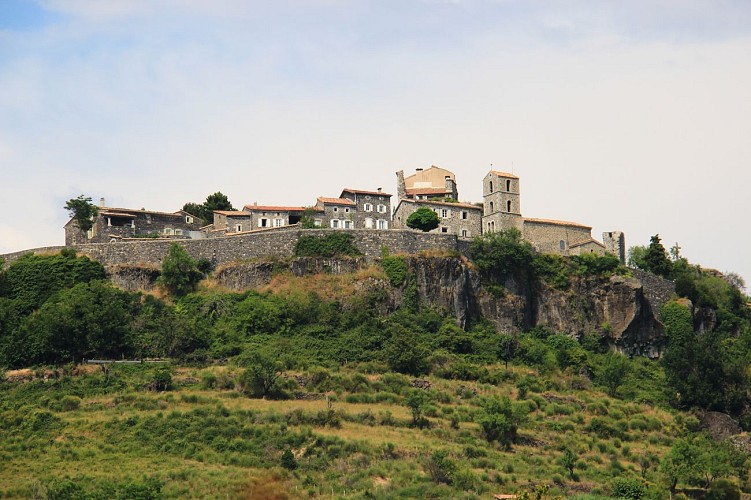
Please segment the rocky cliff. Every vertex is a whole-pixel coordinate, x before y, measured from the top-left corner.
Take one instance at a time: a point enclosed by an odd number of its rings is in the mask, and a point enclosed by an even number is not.
[[[674,295],[672,283],[647,273],[631,277],[572,277],[570,287],[565,290],[557,289],[543,281],[508,279],[502,289],[485,287],[471,262],[460,256],[444,257],[409,256],[405,258],[411,281],[417,288],[419,302],[443,310],[456,317],[458,325],[464,327],[481,318],[491,321],[499,331],[520,332],[536,327],[542,327],[576,337],[594,333],[604,336],[613,348],[626,354],[658,357],[664,349],[665,339],[659,313],[662,304]],[[319,274],[350,274],[369,265],[364,258],[298,258],[284,261],[252,261],[223,265],[214,272],[214,280],[221,286],[234,291],[253,289],[269,284],[275,274],[288,272],[296,276]],[[130,269],[120,266],[111,270],[112,280],[125,289],[150,289],[157,275],[152,270]],[[374,281],[371,277],[367,283],[362,283],[359,289],[378,288],[385,291],[386,310],[392,310],[402,304],[406,283],[399,287],[391,287],[385,279]]]

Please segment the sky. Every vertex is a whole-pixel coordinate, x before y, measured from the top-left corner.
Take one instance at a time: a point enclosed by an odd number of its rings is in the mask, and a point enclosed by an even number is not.
[[[455,172],[461,201],[481,202],[481,181],[489,169],[511,171],[520,177],[522,215],[575,221],[592,225],[595,238],[605,231],[624,230],[627,246],[648,244],[651,235],[659,234],[667,249],[678,242],[683,256],[705,267],[734,272],[751,282],[751,233],[748,228],[751,146],[751,2],[723,0],[539,0],[0,0],[0,214],[0,253],[64,244],[65,202],[82,194],[112,206],[172,212],[221,190],[237,208],[247,204],[312,205],[317,196],[338,196],[343,187],[396,192],[396,172],[437,165]]]

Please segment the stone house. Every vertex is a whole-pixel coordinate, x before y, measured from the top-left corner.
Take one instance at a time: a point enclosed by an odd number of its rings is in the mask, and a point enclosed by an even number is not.
[[[329,227],[335,229],[354,229],[357,218],[357,203],[351,199],[343,198],[318,197],[315,207],[319,215],[315,220],[316,225],[323,227]]]
[[[379,187],[377,191],[369,191],[347,188],[342,191],[339,199],[345,199],[354,202],[355,206],[353,222],[355,228],[370,229],[389,229],[391,225],[391,204],[390,199],[392,195],[384,192]]]
[[[425,207],[429,208],[435,212],[439,219],[439,226],[429,232],[453,234],[463,238],[470,238],[481,235],[482,229],[482,207],[465,203],[456,203],[430,200],[421,200],[401,199],[398,204],[393,217],[393,227],[397,229],[406,229],[409,216],[420,208]]]
[[[417,168],[415,173],[405,178],[402,170],[397,172],[397,195],[399,200],[407,199],[422,200],[458,200],[458,191],[454,173],[434,165],[427,169]]]
[[[92,228],[87,232],[80,231],[74,218],[64,225],[65,235],[65,242],[66,246],[88,243],[103,243],[135,238],[201,238],[205,236],[201,231],[201,220],[182,210],[172,213],[135,209],[106,207],[103,198],[100,203],[98,216],[94,218]]]

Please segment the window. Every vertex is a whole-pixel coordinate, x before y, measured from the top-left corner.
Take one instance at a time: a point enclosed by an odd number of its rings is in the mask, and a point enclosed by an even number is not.
[[[372,212],[373,208],[373,205],[369,203],[365,203],[364,206],[364,211],[368,212]]]
[[[338,212],[338,207],[333,207],[333,212]]]
[[[314,219],[314,226],[317,227],[321,227],[322,225],[322,219]]]
[[[489,192],[492,193],[493,191],[493,184],[491,180],[489,183]]]
[[[493,221],[491,221],[491,232],[494,232],[495,230],[495,222]]]
[[[560,250],[564,251],[566,247],[565,242],[564,240],[560,240],[559,243]]]
[[[93,227],[88,230],[87,231],[87,238],[89,239],[93,238],[94,234],[94,231]]]
[[[259,227],[270,227],[269,220],[270,219],[265,218],[261,218],[259,221]]]
[[[448,232],[448,228],[446,227],[441,227],[441,233],[446,233]]]
[[[441,217],[444,218],[448,218],[450,213],[450,211],[446,209],[441,209]]]
[[[365,228],[370,229],[374,227],[372,218],[366,218],[365,221]]]
[[[345,213],[349,213],[350,211],[350,209],[349,208],[345,208]]]
[[[192,224],[194,220],[192,216],[186,216],[185,219],[186,223],[191,224]]]
[[[182,235],[183,233],[182,229],[175,229],[174,232],[175,235]]]
[[[461,218],[464,220],[468,219],[468,212],[466,211],[462,211],[461,214]]]
[[[511,182],[510,180],[506,180],[506,191],[510,191],[511,186]]]
[[[384,220],[378,220],[378,229],[388,229],[388,221]]]
[[[462,229],[461,232],[461,236],[464,238],[468,237],[468,231],[466,229]]]
[[[242,230],[242,226],[241,224],[237,224],[236,227],[236,232],[241,232]]]
[[[492,201],[490,203],[490,213],[493,213],[494,209],[494,205]]]
[[[379,213],[386,213],[387,211],[387,207],[384,205],[383,204],[379,204],[377,207],[378,214]]]
[[[332,219],[330,222],[331,228],[338,228],[339,226],[339,220],[335,219]]]
[[[511,200],[508,200],[507,203],[507,212],[511,212],[512,210],[512,204]]]
[[[278,218],[274,219],[274,227],[283,227],[285,222],[283,218]]]
[[[352,221],[348,220],[344,220],[346,221],[343,221],[343,225],[344,229],[352,229]]]

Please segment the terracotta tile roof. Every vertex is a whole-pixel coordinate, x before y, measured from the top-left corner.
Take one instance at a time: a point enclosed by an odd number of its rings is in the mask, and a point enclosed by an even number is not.
[[[458,207],[462,208],[478,210],[482,210],[482,208],[472,204],[456,202],[456,203],[451,202],[447,202],[427,200],[413,200],[410,199],[401,201],[404,202],[423,205],[436,205],[450,207]]]
[[[444,188],[407,188],[405,190],[407,194],[417,195],[426,194],[450,194],[453,192]]]
[[[583,228],[592,230],[591,226],[584,225],[579,223],[567,221],[554,220],[546,219],[528,218],[524,218],[524,223],[528,222],[540,224],[546,224],[567,226]]]
[[[100,214],[104,216],[126,217],[131,218],[135,218],[136,216],[135,214],[131,213],[116,212],[110,211],[101,211]]]
[[[213,210],[214,213],[226,216],[245,216],[250,215],[246,212],[240,211],[233,211],[217,210]]]
[[[121,215],[128,215],[145,214],[164,215],[168,216],[181,217],[183,213],[188,213],[181,210],[174,212],[165,212],[153,211],[142,209],[116,208],[117,207],[98,207],[100,214],[111,213],[118,213]]]
[[[275,206],[253,205],[245,205],[244,210],[247,211],[270,211],[285,212],[304,211],[308,207],[294,206]]]
[[[593,243],[600,247],[605,248],[605,245],[596,240],[592,238],[590,238],[590,239],[575,243],[570,245],[570,248],[573,248],[581,246],[587,244]]]
[[[519,177],[511,173],[504,172],[492,170],[489,172],[492,173],[498,176],[502,177],[506,177],[510,178],[519,179]]]
[[[389,197],[393,195],[384,192],[378,191],[373,191],[361,190],[349,188],[344,188],[342,192],[343,193],[347,192],[357,194],[361,194],[381,196],[385,196]]]
[[[322,203],[327,204],[346,205],[350,205],[352,206],[357,205],[352,201],[347,199],[341,198],[318,197],[317,200]]]

